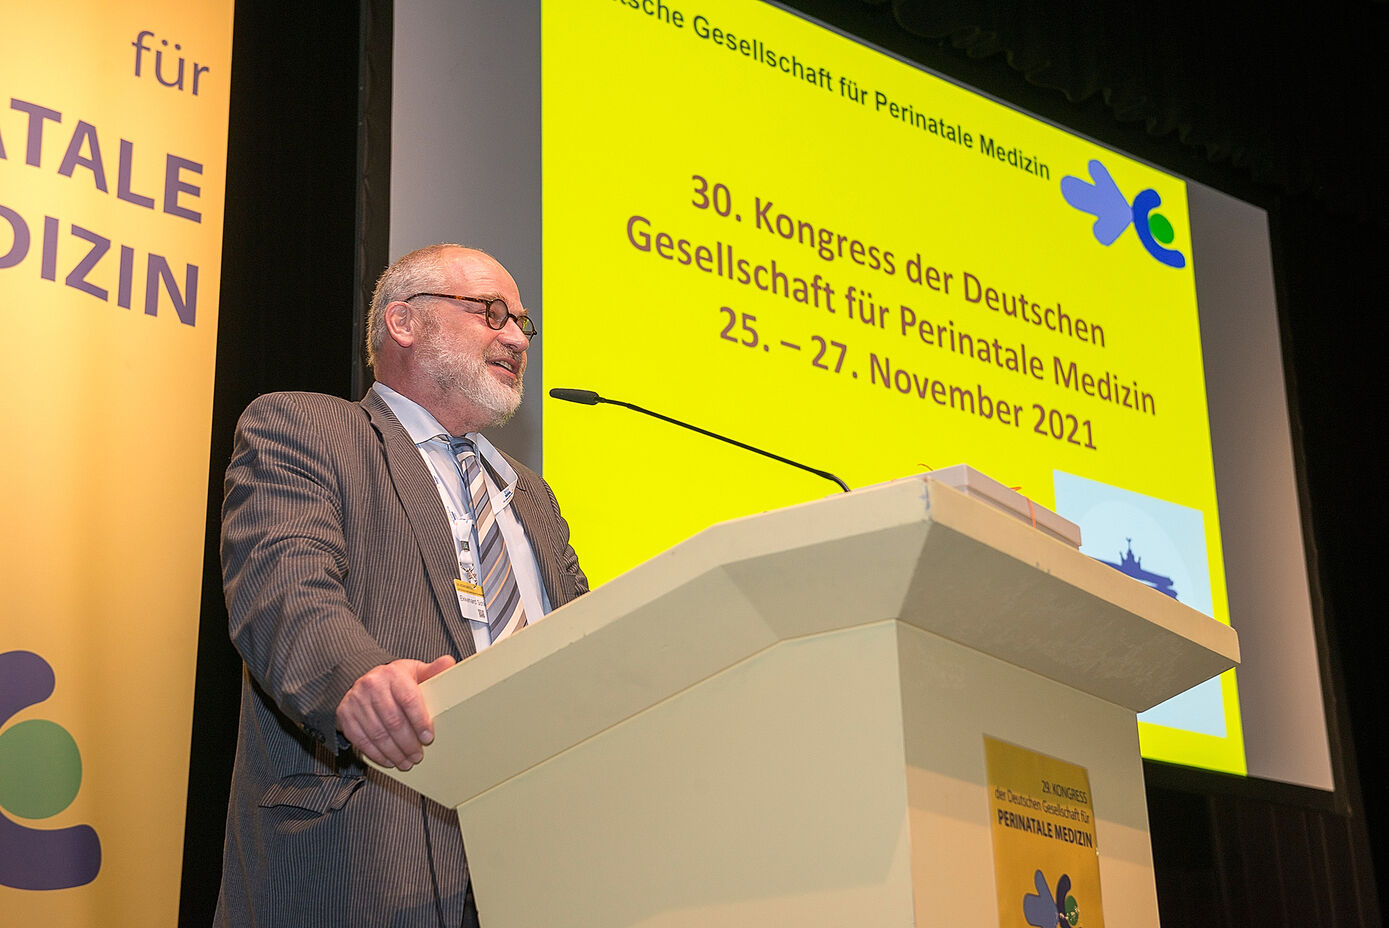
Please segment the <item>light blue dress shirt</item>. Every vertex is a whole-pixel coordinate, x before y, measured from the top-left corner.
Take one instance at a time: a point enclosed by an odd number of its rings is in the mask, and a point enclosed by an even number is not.
[[[475,553],[478,549],[474,518],[460,465],[450,450],[448,433],[425,408],[377,381],[372,387],[387,404],[415,444],[434,480],[452,530],[461,578],[476,570]],[[517,479],[515,471],[495,448],[480,433],[467,433],[487,466],[483,468],[491,505],[518,585],[528,624],[534,623],[550,611],[551,606],[541,580],[537,559],[523,529],[510,506]],[[492,644],[487,621],[468,620],[476,648],[479,652]],[[500,487],[494,480],[494,473],[504,482]]]

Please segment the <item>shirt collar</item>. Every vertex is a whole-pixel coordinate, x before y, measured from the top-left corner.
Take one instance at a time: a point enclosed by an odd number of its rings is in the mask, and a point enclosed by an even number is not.
[[[372,387],[387,405],[415,444],[421,446],[428,442],[441,437],[447,441],[449,434],[431,413],[419,404],[380,382],[374,382]],[[502,483],[504,491],[514,488],[518,475],[496,448],[480,433],[472,432],[464,436],[473,441],[481,457]]]

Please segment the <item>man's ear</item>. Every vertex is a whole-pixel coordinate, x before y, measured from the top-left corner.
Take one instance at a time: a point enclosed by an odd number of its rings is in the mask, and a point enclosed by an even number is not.
[[[406,348],[411,347],[419,333],[420,320],[418,314],[410,304],[403,301],[395,301],[388,304],[385,309],[385,318],[386,330],[390,338],[399,345]]]

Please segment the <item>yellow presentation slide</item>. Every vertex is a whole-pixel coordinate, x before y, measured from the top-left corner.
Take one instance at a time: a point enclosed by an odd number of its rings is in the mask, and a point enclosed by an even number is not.
[[[545,4],[542,29],[545,319],[544,389],[573,386],[644,406],[829,471],[856,487],[965,462],[1081,525],[1088,553],[1228,624],[1185,184],[1180,180],[884,55],[770,5],[744,0],[593,0]],[[545,399],[544,467],[564,504],[591,578],[600,583],[713,523],[838,492],[825,480],[613,406],[578,406]],[[1145,715],[1141,730],[1146,756],[1243,773],[1244,761],[1233,674]]]

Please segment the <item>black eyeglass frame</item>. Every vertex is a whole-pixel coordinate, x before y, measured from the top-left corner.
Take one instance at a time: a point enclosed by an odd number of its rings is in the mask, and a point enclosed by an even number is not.
[[[499,331],[505,328],[508,319],[516,321],[518,328],[530,341],[539,333],[529,316],[512,314],[503,298],[490,299],[460,295],[430,292],[420,292],[405,298],[402,302],[408,302],[418,297],[433,297],[465,302],[482,304],[482,311],[464,308],[467,312],[483,315],[490,329]],[[495,313],[492,308],[496,303],[501,305],[501,314]]]

